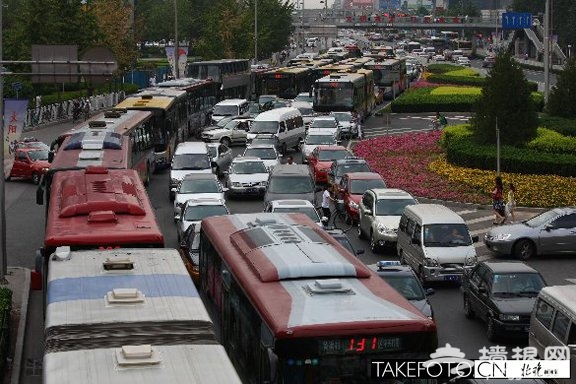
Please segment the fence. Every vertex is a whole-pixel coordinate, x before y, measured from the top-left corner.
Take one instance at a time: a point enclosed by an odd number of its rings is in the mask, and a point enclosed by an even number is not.
[[[24,126],[24,130],[29,130],[40,125],[58,122],[71,119],[72,118],[74,102],[81,100],[77,99],[72,99],[52,104],[40,106],[39,108],[29,108],[26,114],[26,118]],[[125,96],[124,90],[107,94],[96,95],[89,97],[90,111],[98,111],[104,109],[113,107],[119,103]]]

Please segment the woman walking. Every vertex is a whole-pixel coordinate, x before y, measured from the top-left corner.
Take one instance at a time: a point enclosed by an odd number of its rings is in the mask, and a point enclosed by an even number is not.
[[[493,209],[495,214],[495,221],[492,223],[495,225],[499,225],[504,223],[506,219],[505,206],[503,200],[503,184],[502,180],[500,176],[496,176],[495,180],[495,184],[494,188],[491,193]]]
[[[513,183],[509,183],[509,190],[507,196],[506,210],[508,215],[510,216],[511,222],[512,223],[516,222],[515,221],[515,212],[516,204],[515,195],[516,191],[515,187]]]

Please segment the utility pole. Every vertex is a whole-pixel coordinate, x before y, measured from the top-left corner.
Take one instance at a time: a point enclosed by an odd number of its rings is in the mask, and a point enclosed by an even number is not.
[[[550,30],[550,0],[546,0],[545,3],[544,26],[544,34],[543,38],[544,48],[543,56],[544,64],[544,102],[547,103],[548,101],[550,85],[550,80],[549,76],[550,68],[550,38],[549,34]]]
[[[179,51],[178,30],[178,0],[174,0],[174,11],[175,33],[175,53],[174,51],[175,59],[175,69],[174,78],[177,79],[180,77],[179,70]]]
[[[5,198],[5,183],[6,177],[4,167],[4,158],[5,154],[4,147],[4,105],[3,86],[4,80],[2,71],[0,71],[0,129],[2,142],[0,144],[0,159],[2,162],[0,169],[0,260],[0,284],[4,284],[6,281],[5,277],[7,273],[7,259],[6,236],[6,221]],[[3,62],[3,43],[2,39],[3,23],[2,19],[3,9],[3,0],[0,0],[0,62]]]

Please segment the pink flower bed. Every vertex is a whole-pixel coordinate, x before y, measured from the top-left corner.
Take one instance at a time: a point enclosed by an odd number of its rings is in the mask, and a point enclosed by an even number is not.
[[[438,156],[442,154],[442,150],[438,143],[442,132],[425,132],[424,133],[384,136],[358,142],[354,149],[356,155],[365,159],[370,165],[373,170],[381,175],[389,188],[399,188],[407,191],[416,196],[442,200],[486,203],[486,198],[465,186],[454,183],[428,170],[428,164]]]

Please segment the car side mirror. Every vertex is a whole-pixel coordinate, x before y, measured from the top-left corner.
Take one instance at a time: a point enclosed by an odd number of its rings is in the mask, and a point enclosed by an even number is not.
[[[179,214],[175,214],[174,217],[174,221],[179,221],[181,217],[181,215]]]
[[[177,192],[177,188],[175,187],[173,188],[171,188],[170,191],[176,193]]]
[[[473,237],[472,235],[472,242],[473,242],[475,243],[479,241],[479,237],[478,235],[474,235]]]
[[[225,187],[224,188],[223,186],[222,191],[225,192],[229,191],[229,188]]]
[[[356,251],[356,255],[360,255],[365,254],[365,250],[363,249],[357,249]]]
[[[554,227],[554,226],[550,224],[546,224],[545,226],[544,224],[544,230],[549,231],[553,229]]]
[[[336,143],[337,145],[341,145],[342,141],[341,140],[337,140]]]
[[[435,294],[435,290],[432,288],[428,288],[425,290],[425,294],[426,296],[430,296],[434,294]]]

